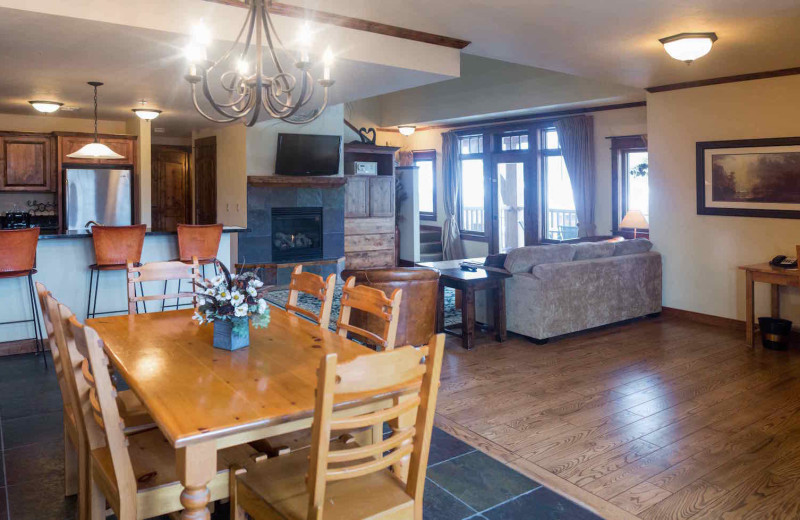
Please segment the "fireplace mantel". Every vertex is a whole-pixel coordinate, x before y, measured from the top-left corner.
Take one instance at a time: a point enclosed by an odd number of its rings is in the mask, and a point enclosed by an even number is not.
[[[292,176],[270,175],[261,175],[257,176],[248,176],[248,186],[271,187],[296,187],[319,188],[334,188],[344,186],[346,182],[346,178],[342,176]]]

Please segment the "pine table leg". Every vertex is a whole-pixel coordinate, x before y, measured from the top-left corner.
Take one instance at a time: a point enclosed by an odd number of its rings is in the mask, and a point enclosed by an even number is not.
[[[210,512],[207,506],[210,500],[210,492],[207,485],[215,476],[217,464],[216,441],[210,441],[184,447],[177,450],[177,471],[184,489],[180,496],[181,503],[185,508],[181,515],[181,520],[210,520]]]
[[[746,270],[746,342],[750,347],[754,347],[754,284],[752,272]]]

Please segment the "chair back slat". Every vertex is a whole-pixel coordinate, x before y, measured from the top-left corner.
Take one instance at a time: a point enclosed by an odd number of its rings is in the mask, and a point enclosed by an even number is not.
[[[355,285],[355,277],[351,276],[346,282],[342,289],[339,318],[337,324],[337,330],[340,336],[347,337],[348,333],[358,336],[386,350],[390,350],[394,348],[399,316],[400,305],[402,298],[402,289],[395,289],[390,297],[386,296],[382,290],[370,287]],[[356,309],[379,318],[380,322],[383,324],[379,333],[360,328],[350,324],[351,309]]]
[[[286,310],[297,315],[302,315],[311,319],[321,327],[325,329],[329,327],[336,276],[332,274],[325,279],[318,275],[301,271],[303,266],[299,265],[294,267],[291,277],[288,300]],[[318,314],[298,306],[298,297],[300,293],[306,294],[320,301],[320,310]]]
[[[405,459],[409,460],[409,479],[405,489],[410,497],[421,504],[436,401],[438,391],[445,338],[440,334],[432,337],[422,355],[421,351],[410,346],[378,353],[360,356],[349,362],[337,366],[337,354],[329,354],[322,358],[319,370],[312,430],[312,441],[307,479],[309,497],[308,518],[322,518],[327,482],[362,477],[398,464]],[[403,428],[395,427],[387,439],[368,445],[330,451],[328,440],[333,430],[375,425],[416,411],[415,425]],[[357,395],[364,400],[394,391],[401,390],[407,392],[395,398],[391,405],[379,410],[349,418],[333,417],[334,396],[340,394]]]
[[[48,345],[53,359],[53,363],[62,400],[66,412],[73,412],[74,408],[67,381],[64,376],[63,360],[61,358],[61,351],[56,340],[53,318],[50,313],[47,302],[48,296],[52,296],[42,283],[36,281],[35,285],[39,301],[42,314],[42,321],[44,322]]]
[[[139,266],[128,261],[127,266],[128,304],[129,315],[136,313],[137,302],[185,298],[191,298],[196,308],[198,304],[195,283],[202,279],[199,269],[199,262],[197,257],[192,257],[192,263],[185,263],[180,261],[162,262],[152,262]],[[189,280],[193,288],[192,293],[186,292],[174,294],[137,295],[135,287],[137,283],[156,281],[166,282],[172,280]]]

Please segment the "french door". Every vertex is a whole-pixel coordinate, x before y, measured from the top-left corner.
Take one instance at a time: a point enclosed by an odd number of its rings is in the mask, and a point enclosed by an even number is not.
[[[537,204],[535,176],[529,154],[517,152],[492,153],[490,180],[491,178],[491,211],[492,219],[490,253],[504,253],[511,249],[535,243],[536,239],[536,229],[535,208]]]

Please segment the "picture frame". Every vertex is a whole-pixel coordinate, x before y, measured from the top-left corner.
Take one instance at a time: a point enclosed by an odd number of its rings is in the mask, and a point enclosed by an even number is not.
[[[696,142],[697,215],[707,215],[800,219],[800,137],[777,138]]]

